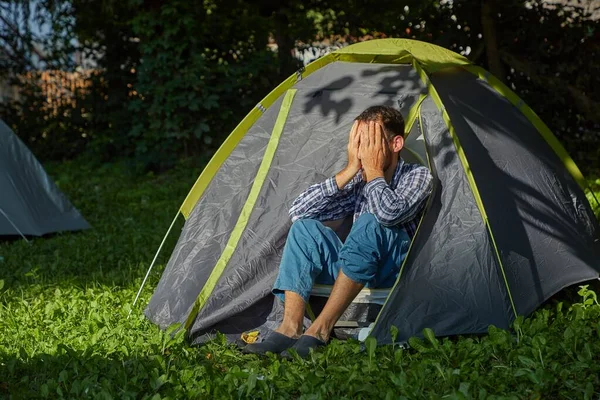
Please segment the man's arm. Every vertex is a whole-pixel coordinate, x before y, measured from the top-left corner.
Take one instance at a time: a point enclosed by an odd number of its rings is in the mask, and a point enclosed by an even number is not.
[[[407,222],[414,218],[422,209],[428,196],[431,194],[433,186],[433,179],[429,170],[423,166],[417,166],[402,175],[396,189],[392,190],[385,180],[380,177],[374,179],[367,183],[364,188],[367,199],[368,209],[370,213],[374,214],[377,220],[384,226],[392,226]]]
[[[359,174],[342,188],[340,189],[337,183],[337,177],[340,174],[330,178],[325,181],[311,186],[297,197],[289,211],[289,214],[293,222],[299,219],[311,218],[321,220],[337,220],[353,213],[355,202],[354,185],[363,178]]]
[[[348,151],[348,162],[346,167],[335,176],[321,183],[313,185],[301,194],[294,202],[289,212],[292,222],[304,218],[312,218],[322,220],[332,220],[339,219],[351,214],[354,210],[355,199],[354,188],[355,184],[363,179],[360,173],[361,165],[359,157],[360,136],[358,130],[358,122],[355,121],[350,132],[347,151]]]

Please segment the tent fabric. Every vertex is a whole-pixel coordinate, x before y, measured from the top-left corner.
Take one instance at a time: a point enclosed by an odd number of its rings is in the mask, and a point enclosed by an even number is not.
[[[562,145],[547,126],[527,104],[499,80],[481,67],[470,65],[463,68],[481,79],[487,82],[489,86],[498,92],[501,96],[505,98],[520,111],[535,127],[559,158],[565,167],[581,187],[585,189],[588,185],[583,175],[573,160]]]
[[[41,236],[45,234],[63,231],[70,231],[81,230],[91,228],[87,222],[48,176],[42,166],[26,146],[11,130],[4,122],[0,121],[0,190],[3,194],[0,198],[0,236],[25,235]]]
[[[338,61],[350,62],[375,63],[409,64],[416,59],[420,61],[426,71],[431,72],[441,69],[449,65],[458,65],[470,66],[470,61],[466,58],[444,48],[427,43],[405,39],[384,39],[373,41],[363,42],[344,48],[320,58],[301,69],[280,84],[270,93],[242,120],[214,155],[190,191],[180,208],[182,215],[187,219],[213,177],[220,167],[249,129],[257,120],[260,116],[262,111],[272,106],[275,101],[298,82],[331,63]]]
[[[334,53],[341,55],[349,54],[357,56],[360,55],[376,55],[380,56],[397,55],[410,55],[406,60],[409,64],[414,59],[418,60],[425,70],[429,72],[434,72],[447,66],[468,65],[472,62],[465,57],[439,46],[428,43],[415,40],[405,39],[388,39],[386,40],[374,40],[362,42],[339,49]]]
[[[380,297],[372,308],[364,307],[368,294],[361,295],[348,313],[364,322],[364,316],[376,320],[371,334],[381,343],[390,342],[390,326],[397,326],[403,340],[429,327],[439,335],[485,332],[490,324],[507,328],[517,315],[526,315],[562,287],[598,277],[600,254],[599,228],[582,191],[565,165],[565,160],[540,132],[538,124],[471,69],[467,59],[433,45],[395,39],[373,41],[347,47],[312,64],[285,81],[268,96],[269,106],[253,110],[234,132],[236,138],[217,156],[218,167],[198,181],[184,203],[190,211],[176,247],[145,312],[147,317],[162,328],[181,323],[194,343],[204,342],[217,329],[233,339],[247,329],[267,330],[276,327],[282,308],[270,293],[290,225],[288,206],[307,186],[330,177],[344,167],[348,134],[354,118],[368,106],[386,104],[398,108],[405,118],[414,116],[402,158],[429,166],[435,179],[435,187],[399,277],[382,306]],[[290,89],[295,90],[269,168],[261,168],[277,120],[281,118],[284,98]],[[233,233],[251,193],[258,194],[250,211],[246,206],[244,230]],[[350,220],[329,222],[341,237],[348,231]],[[225,251],[229,254],[227,262],[214,270]],[[191,207],[189,201],[198,194],[197,202]],[[234,247],[229,240],[239,233]]]
[[[488,85],[462,69],[449,69],[431,77],[439,93],[462,144],[486,208],[495,211],[487,215],[507,273],[508,282],[515,302],[520,306],[516,311],[521,315],[528,315],[543,300],[545,293],[556,293],[583,271],[587,271],[587,278],[592,279],[597,272],[587,266],[598,262],[598,256],[587,250],[592,247],[595,220],[583,193],[548,145],[524,116],[505,99],[494,95]],[[481,110],[492,110],[495,118],[482,114]],[[453,95],[458,90],[462,91],[460,99]],[[541,276],[538,265],[546,265]]]

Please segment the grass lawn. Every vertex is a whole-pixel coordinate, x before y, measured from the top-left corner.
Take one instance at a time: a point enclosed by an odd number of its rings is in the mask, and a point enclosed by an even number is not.
[[[180,334],[174,337],[161,331],[142,316],[142,308],[148,302],[178,235],[174,232],[131,317],[127,316],[139,285],[165,231],[200,170],[182,165],[165,175],[133,177],[123,165],[98,167],[71,162],[48,167],[50,174],[95,228],[85,232],[33,239],[31,245],[22,240],[0,242],[0,398],[153,398],[272,398],[276,399],[361,398],[412,399],[445,397],[450,399],[517,398],[551,398],[598,399],[600,395],[600,308],[592,292],[570,293],[540,309],[529,319],[516,321],[513,334],[491,327],[488,335],[437,340],[427,331],[424,340],[411,339],[412,350],[404,350],[395,345],[378,347],[370,340],[362,350],[358,343],[336,341],[307,360],[284,361],[274,356],[261,358],[242,354],[219,338],[202,347],[189,347]],[[600,180],[591,181],[600,199]]]

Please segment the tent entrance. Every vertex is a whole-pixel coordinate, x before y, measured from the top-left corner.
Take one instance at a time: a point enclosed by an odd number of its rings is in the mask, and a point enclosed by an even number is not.
[[[375,304],[383,305],[389,294],[392,288],[377,288],[373,289],[367,288],[363,288],[352,302],[354,303]],[[326,285],[316,284],[310,294],[312,296],[328,298],[330,296],[333,286],[334,285]]]
[[[408,258],[413,247],[412,244],[419,234],[420,229],[417,230],[399,272],[394,286],[387,288],[363,288],[337,322],[334,328],[335,333],[338,338],[356,338],[361,328],[370,327],[375,324],[390,294],[396,287],[401,277],[404,264]],[[407,131],[404,148],[401,153],[401,157],[407,162],[420,164],[432,169],[425,141],[426,135],[421,115],[421,104],[427,96],[423,94],[410,110],[409,115],[405,118],[407,122]],[[333,285],[316,284],[311,292],[308,310],[312,318],[320,313],[331,293]],[[352,226],[352,217],[336,221],[326,221],[325,224],[334,230],[339,237],[344,241]],[[430,208],[429,200],[419,218],[419,226]]]
[[[391,288],[371,289],[363,288],[344,312],[334,327],[334,335],[339,339],[357,338],[360,330],[371,326],[375,321],[391,291]],[[310,318],[314,320],[314,317],[319,315],[328,299],[333,287],[332,285],[314,285],[307,307],[307,312]]]

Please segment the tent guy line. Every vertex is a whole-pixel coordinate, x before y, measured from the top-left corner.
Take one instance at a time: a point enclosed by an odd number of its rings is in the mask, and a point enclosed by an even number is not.
[[[22,232],[10,218],[5,212],[2,208],[0,208],[0,212],[8,221],[14,228],[22,238],[23,239],[29,244],[30,244],[30,242],[25,236]]]

